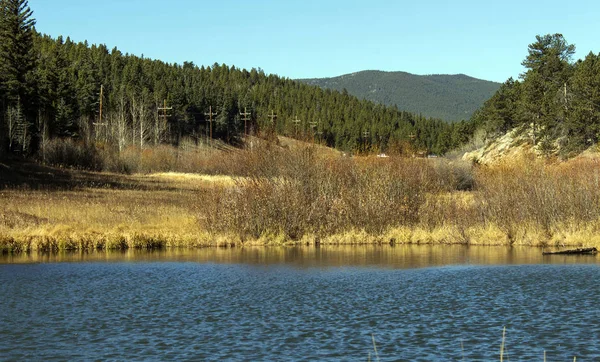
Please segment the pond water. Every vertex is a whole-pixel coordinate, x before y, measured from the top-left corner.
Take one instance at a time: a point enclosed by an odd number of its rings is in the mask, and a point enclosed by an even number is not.
[[[591,361],[600,359],[600,314],[599,259],[595,256],[542,256],[540,249],[443,246],[260,248],[177,250],[153,252],[0,255],[0,360],[254,360],[299,361],[377,360],[386,361],[482,361],[499,360],[503,328],[506,332],[504,360],[514,361],[542,360],[545,352],[549,361]]]

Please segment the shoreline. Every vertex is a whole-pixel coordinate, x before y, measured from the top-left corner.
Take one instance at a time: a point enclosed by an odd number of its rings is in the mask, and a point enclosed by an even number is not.
[[[29,163],[6,163],[0,174],[0,252],[83,250],[106,250],[293,245],[395,245],[416,244],[554,247],[600,247],[600,189],[598,183],[600,162],[580,160],[555,165],[525,160],[494,167],[469,168],[446,160],[416,160],[401,158],[378,159],[323,156],[309,148],[296,151],[240,151],[236,156],[251,172],[247,174],[212,176],[199,173],[157,173],[129,175],[81,171]],[[463,180],[470,180],[471,188],[462,189]]]
[[[490,226],[486,228],[473,228],[462,230],[456,227],[446,227],[429,230],[417,227],[402,227],[394,228],[377,235],[358,230],[326,236],[307,235],[298,240],[288,240],[283,234],[263,236],[259,238],[244,238],[235,234],[212,234],[208,232],[182,233],[155,233],[129,232],[120,230],[102,232],[94,231],[76,231],[74,227],[56,226],[51,230],[44,229],[15,231],[7,235],[0,233],[0,253],[79,251],[159,250],[174,248],[186,248],[190,249],[220,247],[269,246],[334,246],[433,245],[500,246],[511,246],[541,248],[600,247],[600,236],[586,230],[572,231],[557,231],[551,239],[543,238],[543,231],[522,229],[522,233],[517,240],[509,240],[499,228]]]

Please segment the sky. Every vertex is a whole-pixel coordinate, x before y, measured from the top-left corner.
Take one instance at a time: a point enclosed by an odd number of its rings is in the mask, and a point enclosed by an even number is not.
[[[91,44],[105,44],[110,49],[116,47],[124,53],[181,64],[185,61],[207,66],[217,63],[249,69],[261,67],[266,73],[294,79],[331,77],[364,70],[403,71],[415,74],[465,74],[481,79],[503,82],[510,77],[517,78],[523,71],[521,63],[527,54],[527,46],[535,41],[535,35],[561,33],[569,43],[576,45],[575,59],[584,58],[589,52],[600,53],[600,0],[545,1],[511,0],[489,1],[484,0],[452,1],[430,0],[210,0],[29,0],[38,31],[53,36],[70,36],[73,41],[87,41]]]

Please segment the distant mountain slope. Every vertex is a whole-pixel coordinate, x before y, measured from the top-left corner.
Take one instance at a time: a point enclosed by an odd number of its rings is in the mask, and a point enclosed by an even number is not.
[[[500,87],[499,83],[477,79],[463,74],[453,75],[416,75],[404,72],[363,71],[331,78],[300,79],[303,83],[341,91],[345,88],[349,94],[379,103],[389,105],[397,105],[399,109],[449,121],[456,121],[467,119],[489,99]]]

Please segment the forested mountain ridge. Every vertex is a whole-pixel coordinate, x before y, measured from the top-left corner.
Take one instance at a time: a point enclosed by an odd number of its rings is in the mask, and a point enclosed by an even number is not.
[[[123,53],[115,48],[110,50],[104,45],[90,45],[86,42],[75,42],[63,37],[54,38],[35,32],[33,17],[26,0],[0,0],[2,5],[0,56],[4,65],[0,70],[0,151],[33,154],[49,140],[58,137],[88,142],[100,142],[120,150],[130,146],[142,148],[163,143],[177,145],[185,138],[201,142],[212,136],[233,144],[241,144],[245,133],[266,135],[275,133],[319,142],[335,148],[356,152],[372,151],[407,150],[441,154],[465,141],[472,129],[469,123],[449,125],[445,122],[356,98],[348,93],[322,89],[255,69],[247,70],[225,65],[197,66],[191,62],[172,64]],[[242,114],[248,112],[246,121]]]
[[[448,121],[457,121],[469,119],[478,108],[498,90],[501,84],[467,76],[463,74],[451,75],[436,74],[432,75],[417,75],[405,72],[388,72],[372,70],[367,70],[330,78],[300,79],[304,83],[318,86],[325,89],[332,89],[340,91],[346,89],[349,94],[378,103],[391,106],[396,105],[401,109],[428,117],[442,119]]]

